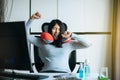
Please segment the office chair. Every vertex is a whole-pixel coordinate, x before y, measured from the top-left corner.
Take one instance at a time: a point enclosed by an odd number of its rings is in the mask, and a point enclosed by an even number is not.
[[[39,73],[40,72],[44,64],[40,58],[39,56],[39,52],[38,47],[34,45],[33,47],[34,53],[34,61],[33,66],[34,64],[36,69]],[[71,52],[69,59],[69,65],[71,72],[73,71],[76,65],[76,64],[80,64],[78,63],[76,63],[76,51],[75,50]],[[49,23],[44,23],[42,26],[42,31],[44,32],[48,32],[48,29]],[[67,25],[64,23],[63,23],[66,28],[67,28]],[[38,37],[40,36],[36,36],[34,37]],[[77,72],[78,72],[78,71],[77,70]]]

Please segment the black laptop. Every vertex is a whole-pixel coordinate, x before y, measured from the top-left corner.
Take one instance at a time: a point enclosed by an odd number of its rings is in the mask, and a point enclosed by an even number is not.
[[[39,75],[39,76],[35,74],[31,73],[32,71],[33,73],[32,64],[31,66],[31,61],[28,49],[28,44],[26,35],[25,22],[23,21],[17,21],[15,22],[0,22],[0,76],[6,76],[20,78],[32,78],[33,76],[34,79],[33,75],[37,77],[38,76],[40,78],[47,78],[48,76],[43,75]],[[5,72],[4,69],[19,70],[29,70],[30,72],[30,74],[21,73],[9,72]],[[30,77],[31,75],[32,77]],[[29,76],[26,76],[27,75]]]

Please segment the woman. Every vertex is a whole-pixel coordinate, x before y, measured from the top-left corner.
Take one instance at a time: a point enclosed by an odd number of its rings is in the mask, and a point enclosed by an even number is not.
[[[54,71],[67,72],[71,72],[69,66],[68,62],[70,53],[74,50],[79,49],[86,48],[90,46],[91,45],[90,43],[79,36],[71,32],[67,31],[67,27],[64,26],[62,22],[63,21],[61,21],[57,19],[51,21],[48,29],[48,33],[52,35],[53,39],[54,39],[52,43],[45,44],[42,39],[43,38],[37,38],[33,36],[32,37],[29,33],[29,30],[34,19],[39,19],[41,18],[41,14],[37,12],[38,13],[33,14],[29,20],[26,25],[27,31],[27,36],[29,41],[38,47],[39,47],[39,51],[41,51],[39,55],[40,55],[41,60],[43,61],[44,65],[41,71],[41,72],[45,72],[46,70],[46,72],[51,71],[56,72]],[[63,38],[69,39],[69,41],[65,43],[65,42],[62,41]],[[70,40],[72,38],[75,40]]]

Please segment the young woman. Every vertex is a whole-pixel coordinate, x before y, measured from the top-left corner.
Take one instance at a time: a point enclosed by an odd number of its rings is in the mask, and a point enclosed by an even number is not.
[[[39,55],[44,64],[43,68],[42,68],[41,72],[50,71],[67,72],[71,72],[69,66],[68,62],[70,53],[74,50],[79,49],[86,48],[90,46],[91,45],[90,43],[79,36],[71,32],[67,31],[67,27],[64,26],[63,22],[57,19],[55,19],[51,21],[49,26],[48,28],[48,32],[53,38],[54,39],[52,43],[47,43],[49,44],[44,43],[42,38],[38,38],[30,35],[29,32],[29,30],[33,21],[33,20],[38,19],[42,18],[41,17],[41,14],[37,12],[38,13],[33,14],[29,20],[26,25],[27,31],[27,35],[28,39],[30,42],[38,47],[39,47],[40,54]],[[63,38],[69,39],[69,41],[67,42],[63,42]],[[75,40],[70,40],[72,38]]]

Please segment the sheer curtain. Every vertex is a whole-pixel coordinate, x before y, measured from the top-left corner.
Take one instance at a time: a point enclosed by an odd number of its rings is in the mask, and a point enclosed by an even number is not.
[[[0,22],[3,22],[4,20],[4,0],[0,0]]]
[[[113,59],[115,65],[113,65],[114,69],[114,79],[112,80],[120,80],[120,0],[115,0],[117,1],[116,14],[116,23],[115,21],[116,25],[116,43],[115,47],[116,45],[115,50],[115,55],[113,52],[114,55],[114,59],[113,57],[114,61]]]

